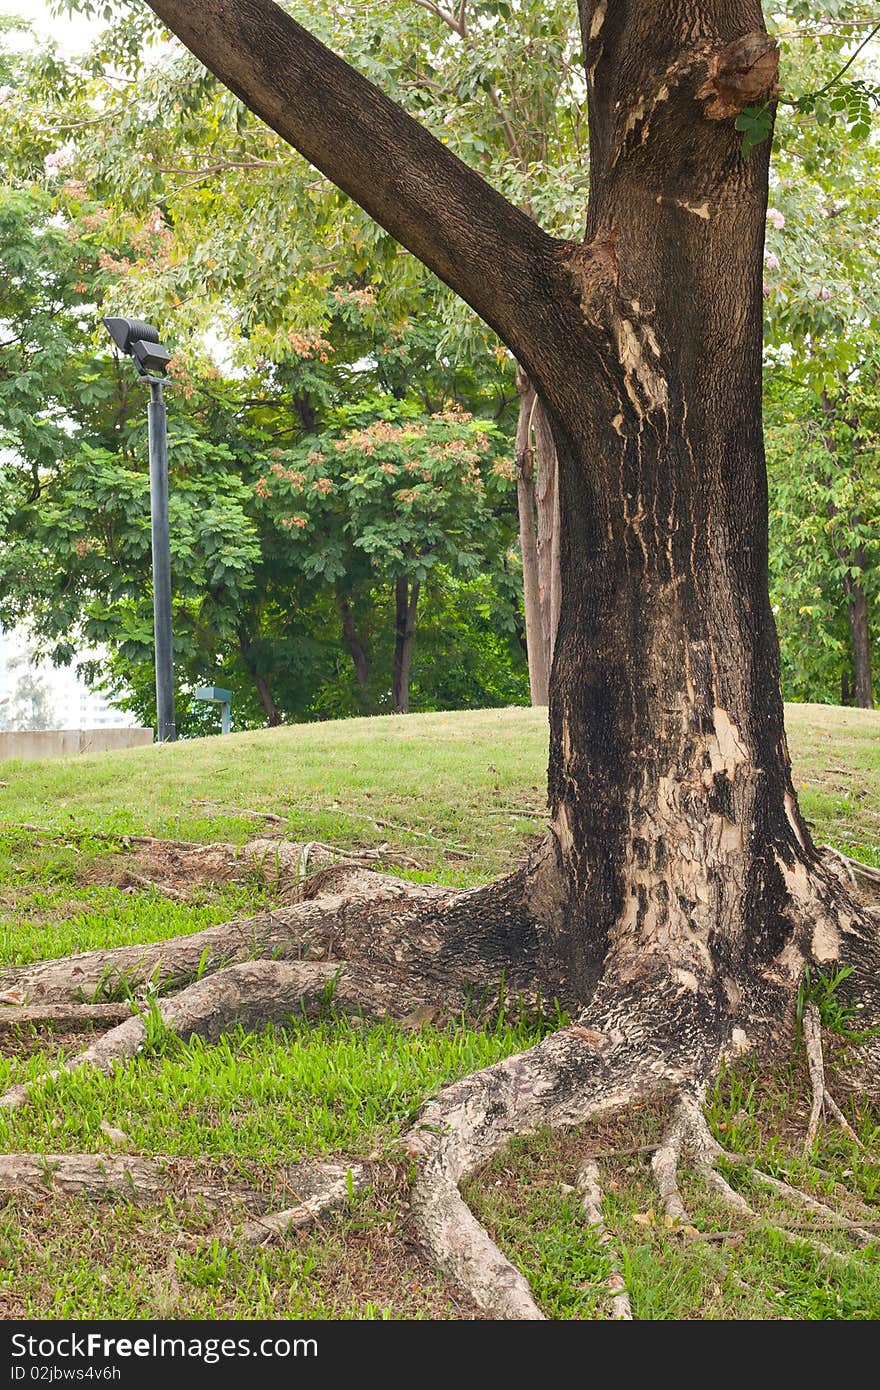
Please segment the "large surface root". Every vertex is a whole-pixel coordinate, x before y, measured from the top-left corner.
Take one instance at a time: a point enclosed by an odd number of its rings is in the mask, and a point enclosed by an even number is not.
[[[424,902],[449,899],[449,893],[349,867],[331,869],[320,896],[248,918],[233,920],[198,932],[149,945],[139,945],[92,951],[5,970],[2,981],[7,1004],[43,1005],[73,1002],[113,1002],[113,996],[134,994],[148,985],[153,989],[168,989],[231,964],[266,957],[319,959],[343,953],[356,908],[375,911],[381,903]]]
[[[250,1245],[267,1243],[310,1226],[328,1212],[341,1209],[373,1182],[373,1166],[366,1162],[312,1161],[288,1165],[282,1176],[282,1190],[294,1198],[294,1202],[282,1208],[273,1208],[266,1194],[244,1183],[208,1182],[190,1172],[186,1164],[172,1157],[145,1158],[129,1154],[44,1154],[22,1153],[0,1156],[0,1197],[44,1198],[48,1195],[102,1202],[115,1199],[144,1207],[170,1197],[223,1213],[228,1228],[230,1207],[243,1208],[247,1219],[233,1229],[236,1239]]]
[[[229,966],[170,997],[156,1001],[151,1011],[134,1015],[113,1028],[60,1068],[49,1072],[40,1080],[13,1086],[0,1097],[0,1109],[14,1109],[28,1101],[36,1087],[87,1065],[106,1072],[136,1055],[149,1045],[160,1045],[170,1036],[184,1040],[196,1034],[212,1042],[236,1026],[251,1030],[270,1024],[284,1024],[297,1014],[314,1017],[331,1007],[338,1012],[381,1018],[407,1019],[426,1005],[425,995],[400,973],[337,962],[293,962],[262,960]]]
[[[460,1184],[511,1138],[548,1126],[569,1126],[620,1110],[634,1102],[656,1097],[675,1089],[683,1080],[678,1070],[639,1035],[636,1041],[619,1028],[607,1031],[576,1026],[552,1035],[527,1053],[517,1055],[449,1086],[426,1106],[408,1138],[408,1152],[420,1159],[420,1170],[412,1191],[412,1207],[423,1241],[440,1268],[467,1291],[480,1308],[498,1318],[536,1321],[544,1316],[536,1304],[526,1279],[505,1257],[468,1208],[460,1192]]]

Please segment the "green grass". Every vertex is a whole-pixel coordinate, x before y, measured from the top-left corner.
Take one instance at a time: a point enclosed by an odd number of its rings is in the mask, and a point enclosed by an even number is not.
[[[416,864],[391,871],[462,887],[486,881],[521,858],[542,828],[546,726],[543,713],[519,709],[328,723],[52,762],[0,764],[0,960],[16,964],[92,947],[158,940],[273,906],[273,892],[260,880],[183,888],[172,897],[121,874],[134,860],[127,836],[149,834],[183,840],[240,842],[265,833],[405,852]],[[160,1043],[111,1075],[70,1074],[40,1090],[32,1106],[0,1118],[3,1150],[111,1152],[102,1123],[125,1131],[132,1152],[168,1155],[183,1166],[283,1191],[286,1164],[314,1155],[395,1156],[397,1140],[426,1098],[446,1082],[534,1043],[535,1024],[505,1020],[490,1030],[376,1027],[330,1017],[314,1025],[228,1036],[219,1045]],[[360,1196],[350,1214],[278,1247],[242,1250],[213,1214],[172,1198],[139,1211],[122,1200],[100,1204],[14,1199],[0,1211],[0,1317],[444,1318],[474,1315],[414,1252],[395,1179]],[[730,1174],[766,1219],[726,1241],[685,1240],[661,1222],[645,1154],[603,1162],[607,1220],[626,1272],[635,1314],[643,1318],[864,1318],[880,1316],[880,1267],[870,1249],[825,1267],[810,1247],[785,1244],[771,1228],[777,1205],[737,1174]],[[609,1255],[585,1225],[573,1183],[584,1152],[656,1142],[660,1118],[647,1108],[620,1123],[565,1135],[542,1134],[510,1146],[469,1188],[469,1198],[509,1256],[523,1267],[548,1315],[565,1319],[604,1316]],[[847,1111],[867,1147],[862,1154],[838,1131],[824,1129],[810,1162],[799,1153],[808,1109],[802,1068],[795,1065],[771,1078],[745,1070],[724,1077],[710,1099],[709,1116],[721,1142],[832,1202],[880,1219],[877,1112],[852,1104]],[[794,705],[787,713],[796,785],[816,837],[868,862],[880,863],[880,714]],[[83,1044],[47,1030],[6,1038],[11,1055],[0,1061],[0,1088],[40,1074]],[[684,1193],[699,1229],[721,1231],[734,1224],[712,1194],[691,1178]]]
[[[113,1152],[100,1126],[103,1119],[126,1131],[135,1151],[274,1165],[318,1154],[361,1154],[386,1147],[410,1125],[425,1097],[445,1083],[532,1045],[540,1035],[532,1026],[503,1023],[489,1030],[423,1028],[413,1034],[388,1025],[371,1028],[339,1018],[313,1024],[293,1020],[289,1030],[248,1035],[237,1031],[210,1045],[197,1038],[184,1044],[175,1041],[160,1061],[144,1055],[108,1077],[94,1072],[69,1073],[39,1090],[33,1104],[13,1113],[0,1113],[0,1142],[5,1150]],[[0,1059],[0,1092],[45,1070],[45,1056]]]

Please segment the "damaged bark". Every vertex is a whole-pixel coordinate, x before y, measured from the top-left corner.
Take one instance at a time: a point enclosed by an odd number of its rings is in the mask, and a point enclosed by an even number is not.
[[[541,603],[536,524],[536,498],[535,451],[532,447],[532,423],[537,397],[525,373],[517,368],[517,389],[519,396],[519,410],[514,449],[516,474],[520,548],[523,574],[523,597],[527,655],[532,706],[546,705],[548,701],[548,672]]]

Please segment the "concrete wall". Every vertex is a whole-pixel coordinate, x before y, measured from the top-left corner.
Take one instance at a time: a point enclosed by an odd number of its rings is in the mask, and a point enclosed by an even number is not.
[[[145,728],[126,729],[108,728],[96,730],[23,731],[0,733],[0,761],[7,759],[38,759],[131,748],[153,744],[153,729]]]

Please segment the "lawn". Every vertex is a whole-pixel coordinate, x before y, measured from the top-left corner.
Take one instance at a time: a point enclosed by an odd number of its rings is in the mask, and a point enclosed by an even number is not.
[[[157,1043],[113,1075],[69,1074],[39,1091],[33,1104],[0,1119],[0,1149],[46,1153],[123,1151],[168,1157],[184,1172],[253,1184],[285,1201],[288,1165],[313,1156],[373,1157],[378,1177],[347,1214],[271,1247],[242,1248],[233,1211],[224,1217],[176,1195],[158,1203],[57,1201],[47,1196],[12,1199],[0,1213],[0,1315],[7,1317],[460,1318],[476,1315],[422,1260],[409,1231],[397,1141],[427,1096],[448,1080],[528,1046],[540,1036],[540,1025],[512,1010],[486,1029],[373,1027],[332,1015],[318,1024],[225,1038],[219,1045]],[[273,888],[256,874],[232,882],[152,883],[141,871],[134,836],[238,844],[256,835],[328,841],[346,848],[383,846],[389,871],[462,887],[486,881],[523,857],[542,829],[547,718],[539,711],[512,709],[326,723],[53,762],[0,764],[0,953],[5,963],[25,962],[81,949],[161,939],[273,906]],[[773,1196],[748,1192],[761,1220],[740,1226],[695,1179],[685,1191],[694,1231],[670,1230],[659,1216],[648,1161],[662,1119],[648,1107],[620,1124],[530,1138],[504,1152],[469,1185],[469,1200],[510,1257],[523,1267],[548,1315],[564,1319],[606,1316],[609,1253],[585,1223],[573,1178],[585,1153],[602,1153],[607,1218],[637,1318],[868,1318],[880,1315],[880,1256],[822,1230],[825,1255],[804,1239],[803,1212],[775,1209]],[[795,1056],[771,1077],[743,1070],[722,1078],[709,1101],[712,1126],[730,1150],[759,1156],[766,1168],[880,1228],[880,1132],[876,1110],[850,1101],[846,1112],[865,1146],[861,1151],[839,1130],[824,1128],[809,1159],[801,1153],[808,1108],[803,1063]],[[815,837],[867,863],[880,864],[880,713],[790,705],[788,723],[796,784]],[[83,1039],[45,1029],[1,1032],[0,1088],[36,1075],[83,1045]]]

